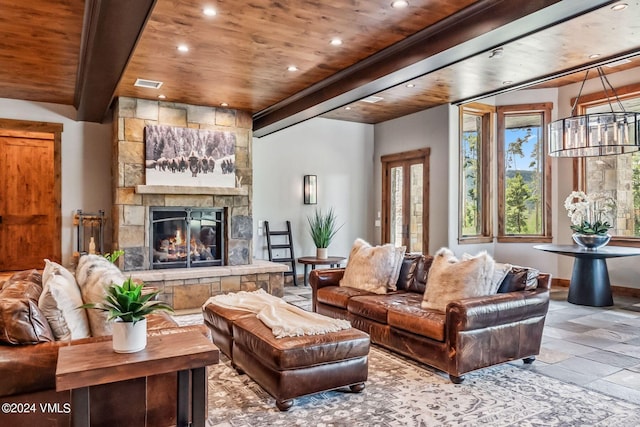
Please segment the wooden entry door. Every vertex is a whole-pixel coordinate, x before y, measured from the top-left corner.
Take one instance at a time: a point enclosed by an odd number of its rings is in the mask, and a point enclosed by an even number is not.
[[[0,270],[21,270],[34,268],[42,269],[45,257],[60,262],[60,222],[59,185],[56,181],[55,140],[57,134],[51,133],[4,130],[0,128],[0,207]]]

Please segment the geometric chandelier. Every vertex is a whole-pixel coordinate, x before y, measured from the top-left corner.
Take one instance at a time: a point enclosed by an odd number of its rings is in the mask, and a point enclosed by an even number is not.
[[[574,116],[575,110],[583,88],[588,75],[588,70],[572,109],[572,117],[558,120],[549,124],[549,155],[553,157],[580,157],[613,155],[630,153],[640,150],[640,113],[625,112],[615,90],[611,85],[600,67],[598,69],[599,76],[611,110],[609,113],[597,113]],[[615,97],[621,111],[615,113],[611,100],[611,96]],[[610,97],[605,83],[609,86],[612,94]]]

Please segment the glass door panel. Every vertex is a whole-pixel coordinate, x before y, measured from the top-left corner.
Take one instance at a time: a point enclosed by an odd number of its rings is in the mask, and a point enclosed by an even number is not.
[[[424,192],[423,185],[423,163],[415,163],[410,165],[410,184],[409,188],[410,196],[410,204],[409,209],[410,213],[409,222],[409,243],[407,247],[407,252],[423,252],[422,241],[424,212],[423,211],[423,196]]]
[[[389,242],[394,244],[397,247],[403,245],[403,180],[404,168],[401,166],[397,167],[391,167],[390,176],[391,181],[390,186],[390,200],[391,204],[390,209],[390,227],[391,233]]]

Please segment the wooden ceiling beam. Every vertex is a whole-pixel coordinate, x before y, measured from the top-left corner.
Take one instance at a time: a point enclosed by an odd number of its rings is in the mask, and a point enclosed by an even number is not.
[[[97,0],[86,0],[85,7],[80,55],[75,91],[74,104],[77,110],[77,121],[101,122],[109,110],[115,91],[157,0],[111,0],[107,1]]]
[[[479,53],[486,51],[615,2],[610,0],[532,0],[525,2],[515,2],[507,0],[482,0],[431,26],[296,94],[253,115],[253,136],[261,137],[330,111],[397,85],[456,63]]]

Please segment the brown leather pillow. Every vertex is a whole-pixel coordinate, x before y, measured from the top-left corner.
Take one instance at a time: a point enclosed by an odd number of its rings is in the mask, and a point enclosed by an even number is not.
[[[9,281],[16,280],[26,280],[34,283],[42,287],[42,274],[37,270],[34,269],[21,271],[15,273],[10,277]]]
[[[397,290],[406,290],[410,286],[414,279],[416,270],[419,263],[423,255],[417,254],[405,254],[404,258],[402,262],[400,272],[396,286]]]
[[[515,266],[513,266],[502,282],[498,290],[498,293],[504,293],[535,289],[537,286],[537,278],[539,274],[538,270],[530,268]]]
[[[0,290],[0,342],[10,344],[36,344],[40,342],[49,342],[54,340],[52,332],[46,318],[38,307],[38,300],[42,291],[42,276],[35,270],[27,270],[16,273],[8,279]]]
[[[423,255],[419,260],[417,264],[414,279],[407,288],[406,290],[412,292],[423,294],[425,293],[428,274],[434,259],[434,257],[430,255]]]
[[[47,320],[38,307],[37,303],[29,298],[0,298],[0,342],[16,345],[25,344],[35,344],[54,341],[53,335]]]

